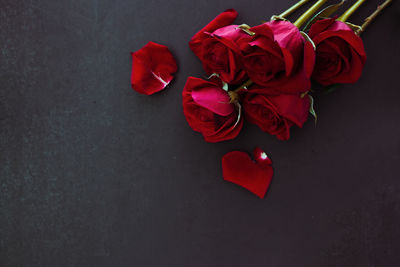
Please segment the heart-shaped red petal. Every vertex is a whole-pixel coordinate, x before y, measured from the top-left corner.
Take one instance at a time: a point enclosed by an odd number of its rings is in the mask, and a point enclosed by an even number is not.
[[[257,147],[254,151],[254,155],[255,161],[253,161],[247,153],[239,151],[233,151],[228,153],[223,156],[222,161],[223,179],[229,181],[245,188],[261,198],[263,198],[265,195],[272,179],[273,173],[273,169],[271,165],[271,161],[264,151]]]

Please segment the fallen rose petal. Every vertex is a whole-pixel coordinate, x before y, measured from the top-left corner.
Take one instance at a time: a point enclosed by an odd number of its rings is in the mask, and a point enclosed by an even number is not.
[[[271,165],[272,163],[271,159],[268,156],[261,148],[257,147],[256,147],[253,152],[254,156],[254,160],[258,163],[264,165]]]
[[[131,80],[132,88],[136,91],[143,94],[150,95],[162,90],[171,82],[173,78],[172,74],[177,71],[177,65],[173,56],[167,47],[153,42],[149,42],[143,47],[137,51],[132,53],[132,67]]]
[[[255,161],[252,160],[247,153],[239,151],[233,151],[228,153],[223,156],[222,161],[223,179],[229,181],[245,188],[262,199],[265,195],[272,179],[273,173],[272,163],[266,153],[259,148],[254,149],[254,157]]]

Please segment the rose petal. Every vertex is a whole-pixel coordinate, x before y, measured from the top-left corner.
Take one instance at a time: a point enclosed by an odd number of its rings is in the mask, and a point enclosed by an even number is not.
[[[199,57],[199,53],[198,48],[201,44],[201,39],[203,39],[204,35],[205,35],[225,26],[232,24],[233,22],[236,18],[238,14],[236,10],[232,9],[228,9],[220,14],[216,17],[203,28],[198,32],[194,35],[189,43],[189,45],[193,52]]]
[[[310,29],[309,35],[313,40],[315,44],[317,44],[330,37],[336,36],[344,40],[352,46],[363,59],[365,62],[366,56],[364,45],[360,37],[356,35],[352,29],[343,22],[339,21],[332,21],[329,19],[325,20],[320,20],[313,24]],[[328,27],[325,26],[330,23]],[[312,32],[312,37],[310,36]]]
[[[173,78],[172,74],[177,71],[177,67],[175,59],[167,47],[153,42],[149,42],[143,47],[137,51],[132,53],[132,67],[131,80],[132,88],[136,91],[143,94],[150,95],[162,90],[170,83]]]
[[[255,83],[263,86],[267,89],[269,94],[296,94],[308,91],[311,86],[310,77],[314,66],[315,58],[315,54],[312,43],[305,39],[299,29],[291,23],[286,21],[273,21],[251,28],[250,30],[257,33],[247,45],[239,45],[244,54],[243,64],[249,77]],[[275,57],[268,57],[260,55],[260,51],[265,54],[274,55]],[[262,70],[259,66],[265,66]]]
[[[233,151],[228,153],[223,156],[222,161],[223,176],[224,180],[229,181],[245,188],[262,199],[265,195],[272,179],[273,173],[273,169],[271,165],[271,161],[265,153],[265,152],[258,148],[256,148],[254,152],[254,157],[256,161],[252,161],[247,153],[239,151]]]
[[[309,110],[310,105],[310,101],[308,96],[301,97],[298,95],[281,95],[271,96],[270,95],[269,100],[276,108],[278,113],[283,117],[289,120],[295,124],[299,127],[302,127],[305,122],[307,121]]]
[[[218,29],[211,33],[208,33],[209,35],[214,36],[218,39],[228,47],[238,53],[240,53],[240,49],[239,48],[235,42],[240,39],[246,37],[248,37],[248,34],[242,31],[239,27],[239,25],[229,25]]]
[[[267,165],[271,165],[272,163],[271,159],[268,156],[261,148],[257,147],[256,147],[253,152],[255,161],[256,161],[260,164]]]
[[[230,102],[230,98],[226,91],[220,88],[216,87],[203,87],[205,88],[196,89],[192,91],[192,97],[194,101],[199,105],[210,110],[215,113],[222,116],[227,116],[231,114],[234,110],[234,106]]]
[[[309,30],[308,34],[310,38],[314,38],[314,36],[326,30],[332,24],[336,21],[336,18],[327,18],[329,19],[325,19],[319,20],[312,24]]]
[[[312,74],[315,64],[315,60],[316,56],[315,52],[314,47],[309,41],[305,40],[304,47],[304,59],[303,57],[304,65],[304,70],[306,77],[310,78]]]
[[[263,90],[256,85],[255,88],[250,88],[243,100],[244,111],[248,122],[255,124],[262,130],[272,135],[274,135],[280,140],[288,140],[290,137],[290,129],[294,124],[301,128],[307,119],[310,105],[309,97],[305,96],[303,98],[298,94],[263,95]]]
[[[273,40],[274,38],[274,37],[273,33],[271,29],[267,23],[263,23],[263,24],[258,25],[250,28],[250,31],[256,33],[258,35],[264,36],[268,38],[269,39]]]
[[[301,57],[304,39],[301,34],[298,28],[291,23],[287,21],[272,21],[266,23],[270,28],[273,32],[275,41],[278,42],[279,46],[288,49],[291,53],[294,58]]]
[[[362,59],[354,50],[351,50],[351,54],[352,66],[348,71],[344,71],[335,77],[335,82],[340,83],[354,83],[358,81],[358,80],[361,76],[363,68],[363,64]],[[326,84],[332,84],[328,82],[327,82]],[[321,84],[323,84],[322,81]]]
[[[335,20],[324,30],[327,31],[337,31],[342,30],[347,31],[354,32],[351,28],[350,26],[349,26],[344,22],[336,20]]]
[[[283,48],[281,48],[284,59],[285,65],[286,75],[287,77],[291,75],[293,67],[294,67],[294,60],[292,55],[288,49],[281,47]]]
[[[195,38],[197,34],[202,34],[206,32],[212,32],[218,29],[233,23],[233,22],[236,18],[238,15],[237,11],[233,9],[228,9],[220,14],[216,17],[203,28],[195,35]]]

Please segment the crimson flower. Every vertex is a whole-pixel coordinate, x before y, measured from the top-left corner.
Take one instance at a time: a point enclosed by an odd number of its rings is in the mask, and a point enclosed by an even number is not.
[[[243,106],[246,119],[250,122],[256,125],[269,134],[274,135],[280,140],[288,140],[290,136],[290,128],[294,125],[301,127],[307,121],[310,105],[310,100],[308,96],[301,97],[300,94],[295,95],[293,94],[267,95],[259,93],[260,89],[255,92],[249,90],[243,101]]]
[[[316,65],[312,77],[321,84],[325,86],[338,83],[354,83],[360,78],[366,59],[366,54],[364,48],[362,39],[354,33],[354,31],[345,23],[331,18],[317,21],[310,27],[309,34],[316,46]]]
[[[216,142],[233,139],[239,134],[243,124],[240,108],[238,109],[235,104],[230,103],[230,98],[227,92],[222,89],[222,82],[216,78],[207,81],[197,78],[189,77],[183,90],[183,108],[184,114],[189,125],[193,130],[201,133],[207,142]]]
[[[194,35],[189,43],[190,48],[201,61],[205,70],[209,75],[215,73],[226,83],[235,84],[243,82],[247,78],[241,62],[241,52],[237,44],[238,40],[247,36],[237,25],[229,25],[234,21],[238,14],[235,10],[230,9],[220,14],[202,29]]]
[[[294,94],[308,91],[311,87],[310,78],[314,66],[315,54],[312,43],[300,32],[298,28],[291,23],[286,21],[271,21],[248,29],[255,34],[242,39],[239,44],[244,55],[243,63],[246,71],[251,80],[255,83],[262,86],[269,91],[269,94]]]

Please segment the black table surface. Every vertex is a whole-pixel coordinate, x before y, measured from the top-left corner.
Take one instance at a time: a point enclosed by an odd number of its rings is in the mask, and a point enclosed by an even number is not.
[[[237,22],[254,25],[288,8],[294,1],[284,0],[208,1],[62,0],[0,0],[0,266],[320,266],[400,266],[400,88],[399,84],[400,54],[400,6],[395,2],[362,34],[368,58],[361,79],[355,84],[342,86],[330,94],[320,94],[316,96],[317,125],[310,119],[302,129],[293,129],[289,142],[280,141],[247,123],[236,140],[214,144],[207,143],[188,126],[182,111],[181,92],[188,76],[205,77],[201,64],[188,47],[188,41],[194,33],[225,9],[234,8],[240,13]],[[150,40],[167,45],[175,56],[179,65],[175,80],[166,90],[151,96],[140,95],[130,88],[131,52],[139,49]],[[222,179],[221,156],[232,150],[250,151],[258,145],[273,158],[275,174],[266,198],[260,199],[243,189]],[[359,24],[377,7],[378,1],[368,0],[349,21]]]

